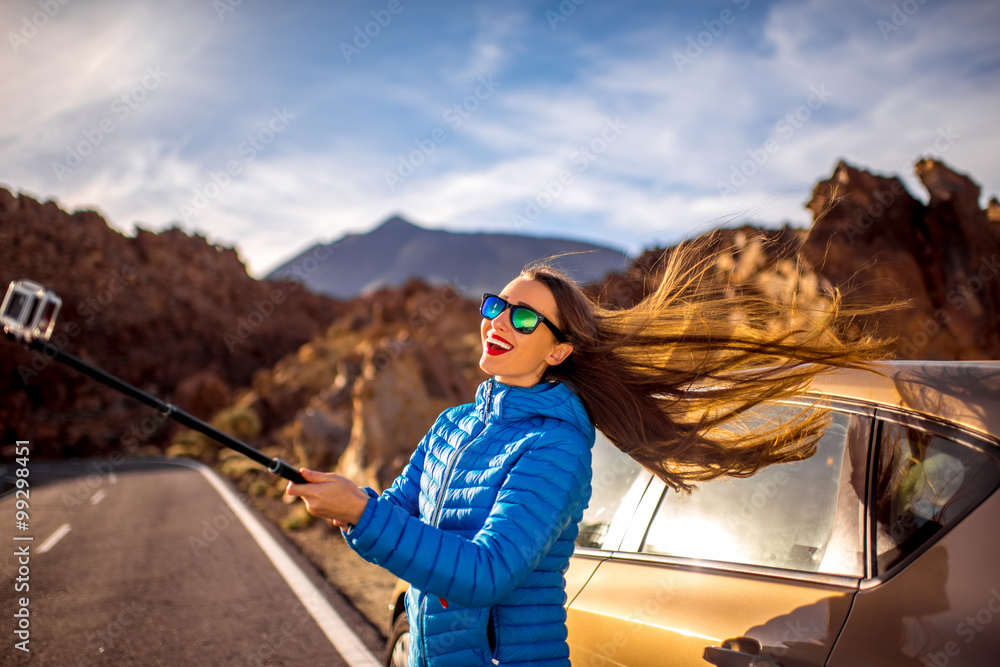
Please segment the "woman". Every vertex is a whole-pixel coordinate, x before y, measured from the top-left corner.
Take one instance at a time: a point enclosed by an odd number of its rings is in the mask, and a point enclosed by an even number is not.
[[[475,403],[446,410],[421,442],[400,477],[381,496],[338,475],[302,470],[309,485],[289,485],[287,493],[304,498],[309,513],[332,520],[359,554],[412,584],[405,603],[411,626],[410,665],[569,665],[563,577],[589,496],[595,424],[613,443],[679,490],[720,475],[749,475],[765,465],[809,456],[823,420],[813,416],[749,433],[714,427],[738,421],[740,413],[762,401],[790,395],[821,370],[816,364],[855,366],[886,351],[886,344],[865,340],[846,345],[827,326],[842,320],[836,304],[819,323],[793,315],[795,325],[774,329],[775,306],[749,296],[737,297],[713,288],[702,264],[690,260],[696,250],[675,253],[657,290],[631,309],[602,309],[560,272],[544,266],[528,268],[497,295],[483,296],[480,367],[493,377],[479,387]]]

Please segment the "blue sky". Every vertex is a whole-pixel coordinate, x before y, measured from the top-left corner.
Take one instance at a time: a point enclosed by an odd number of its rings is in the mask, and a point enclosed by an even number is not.
[[[984,186],[982,203],[1000,190],[1000,2],[927,0],[767,2],[748,0],[691,3],[558,0],[479,3],[414,0],[343,1],[175,0],[118,2],[94,0],[6,0],[0,7],[0,185],[71,208],[96,208],[125,233],[176,225],[237,249],[257,277],[310,244],[368,230],[395,212],[427,227],[565,236],[636,250],[741,221],[807,226],[811,218],[803,207],[815,182],[829,176],[838,159],[885,174],[899,174],[916,197],[926,198],[911,171],[916,156],[937,155]]]

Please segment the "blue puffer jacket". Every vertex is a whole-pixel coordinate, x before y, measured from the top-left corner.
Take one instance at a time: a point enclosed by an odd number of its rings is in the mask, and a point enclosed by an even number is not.
[[[380,496],[368,488],[371,498],[360,521],[345,535],[349,544],[365,559],[382,566],[411,584],[405,603],[411,626],[410,666],[569,665],[563,576],[591,490],[591,449],[596,434],[579,398],[562,383],[542,383],[530,388],[511,387],[490,379],[478,388],[476,402],[445,411],[419,445],[400,477]]]

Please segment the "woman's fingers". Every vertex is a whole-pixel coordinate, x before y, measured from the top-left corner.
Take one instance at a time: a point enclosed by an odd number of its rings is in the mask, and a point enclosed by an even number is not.
[[[285,491],[286,497],[301,497],[309,513],[319,517],[344,522],[344,525],[357,522],[364,510],[368,500],[368,495],[349,479],[334,473],[323,473],[307,469],[299,470],[308,483],[302,484],[289,483]]]
[[[316,471],[304,468],[299,470],[303,476],[308,482],[313,483],[332,481],[340,477],[342,477],[334,473]]]
[[[334,473],[325,473],[304,468],[300,468],[299,471],[308,483],[319,483],[336,480],[339,476]],[[297,484],[293,482],[289,482],[286,487],[285,492],[286,496],[301,497],[304,493],[309,484]]]

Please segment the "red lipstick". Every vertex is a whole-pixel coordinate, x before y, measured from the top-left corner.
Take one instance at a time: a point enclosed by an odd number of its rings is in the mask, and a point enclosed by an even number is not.
[[[513,345],[509,341],[494,333],[492,333],[487,335],[486,346],[486,353],[492,356],[501,355],[513,349]]]

